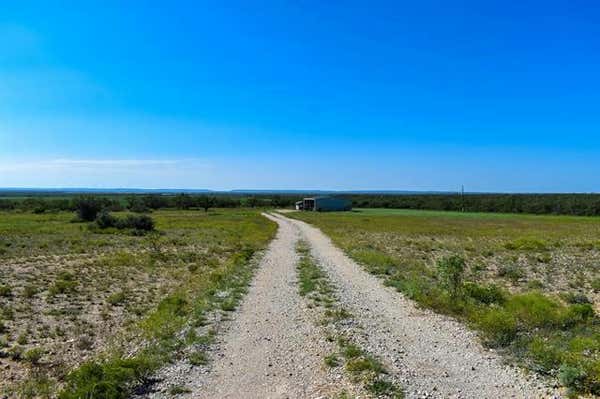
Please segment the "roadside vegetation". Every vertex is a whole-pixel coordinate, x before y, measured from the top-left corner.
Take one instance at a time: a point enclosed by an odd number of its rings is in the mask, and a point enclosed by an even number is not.
[[[328,341],[336,342],[338,350],[324,358],[324,362],[327,367],[343,369],[351,378],[373,397],[380,398],[404,398],[403,390],[392,380],[381,362],[361,348],[353,338],[352,315],[341,306],[336,298],[335,291],[326,274],[316,263],[310,254],[310,250],[306,242],[300,241],[297,246],[297,251],[300,257],[297,268],[299,279],[299,294],[308,299],[311,305],[320,315],[322,319],[321,324],[326,332]]]
[[[600,275],[600,248],[594,244],[600,237],[600,220],[592,218],[429,212],[372,210],[363,212],[320,214],[307,212],[287,214],[318,226],[342,248],[369,271],[422,305],[438,312],[451,315],[464,321],[480,332],[486,344],[496,348],[532,370],[556,378],[573,397],[582,394],[600,395],[600,321],[598,317],[599,302],[597,286]]]
[[[49,213],[0,212],[0,331],[0,393],[15,397],[106,398],[125,398],[154,371],[166,362],[182,356],[189,358],[192,365],[207,361],[202,349],[212,338],[213,331],[206,329],[206,314],[237,306],[252,275],[254,254],[266,246],[276,231],[276,225],[253,210],[241,209],[232,210],[154,211],[151,216],[118,211],[109,213],[102,207],[94,216],[74,217],[74,211]],[[101,218],[111,217],[110,226],[102,225]]]

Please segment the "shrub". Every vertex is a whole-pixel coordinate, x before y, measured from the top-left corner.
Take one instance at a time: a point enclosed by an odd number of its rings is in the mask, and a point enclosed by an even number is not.
[[[567,311],[563,313],[562,319],[562,323],[564,327],[568,327],[585,322],[595,316],[595,312],[593,306],[590,304],[575,304],[568,307]]]
[[[506,294],[501,288],[494,284],[487,286],[482,286],[475,283],[467,283],[464,285],[465,293],[466,295],[480,302],[488,305],[493,303],[500,304],[505,302],[506,298]]]
[[[465,270],[465,260],[459,256],[452,256],[439,260],[437,263],[437,269],[439,278],[442,286],[454,296],[458,294],[462,287]]]
[[[548,327],[557,326],[561,321],[561,307],[557,302],[549,298],[538,292],[532,292],[515,295],[506,302],[506,309],[514,315],[526,326],[532,328]]]
[[[571,304],[588,304],[592,303],[590,299],[584,294],[580,293],[576,293],[568,292],[570,293],[565,293],[561,295],[563,299],[567,302]]]
[[[585,371],[577,367],[565,364],[562,364],[559,370],[559,380],[563,385],[567,387],[571,390],[579,391],[583,388],[586,377]]]
[[[83,221],[94,221],[101,210],[103,205],[100,200],[94,197],[88,196],[86,197],[80,197],[74,200],[74,207],[76,211],[78,218]]]
[[[146,215],[129,215],[123,219],[119,219],[116,224],[116,227],[120,229],[126,229],[128,228],[136,230],[145,231],[150,231],[154,230],[155,225],[153,220],[150,216]]]
[[[517,332],[517,320],[513,314],[505,310],[497,308],[493,308],[486,311],[478,317],[476,322],[479,328],[482,330],[491,345],[505,346],[509,344],[515,339]]]
[[[154,230],[155,224],[153,219],[147,215],[129,215],[124,218],[117,218],[113,216],[107,211],[102,211],[96,219],[96,225],[102,229],[113,227],[121,230],[126,229],[131,229],[143,232]]]
[[[84,364],[66,377],[67,384],[64,391],[59,396],[60,399],[99,398],[122,399],[130,398],[130,382],[135,381],[140,381],[154,366],[150,360],[144,357],[138,357],[131,359],[115,359],[102,363],[92,361]]]
[[[503,266],[498,270],[498,276],[501,277],[506,277],[515,282],[524,277],[524,273],[522,269],[518,266],[514,264],[511,264]]]
[[[110,214],[110,212],[103,210],[104,211],[100,212],[96,219],[96,224],[102,229],[106,228],[115,227],[117,220],[115,217]]]
[[[535,337],[528,346],[528,349],[532,356],[538,368],[543,372],[548,373],[559,366],[561,362],[561,354],[556,348],[544,339],[539,337]]]

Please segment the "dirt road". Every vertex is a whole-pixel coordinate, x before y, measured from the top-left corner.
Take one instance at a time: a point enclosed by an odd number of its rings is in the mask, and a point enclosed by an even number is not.
[[[450,318],[417,308],[415,304],[391,288],[383,286],[380,280],[366,272],[339,249],[320,230],[305,223],[278,215],[277,220],[281,227],[293,225],[310,245],[314,256],[337,286],[341,302],[361,324],[365,332],[364,336],[358,337],[366,348],[384,361],[392,372],[398,375],[404,386],[408,398],[543,398],[554,397],[554,393],[533,376],[529,377],[519,369],[505,365],[499,355],[482,347],[475,334],[459,323]]]
[[[182,381],[190,391],[185,397],[202,398],[314,398],[335,397],[340,391],[357,392],[345,376],[335,374],[324,366],[323,359],[334,350],[315,321],[312,313],[298,293],[296,270],[297,257],[295,247],[298,240],[303,239],[311,246],[313,255],[335,285],[340,302],[360,325],[360,336],[355,337],[365,349],[383,361],[389,371],[403,384],[407,398],[543,398],[558,397],[540,380],[527,376],[519,369],[505,365],[499,355],[482,347],[475,334],[454,320],[416,307],[413,303],[366,272],[339,249],[319,230],[303,222],[287,218],[280,214],[268,214],[279,226],[278,234],[267,250],[249,292],[224,333],[220,337],[209,369],[200,369],[176,363],[167,374],[163,386]],[[151,397],[169,397],[165,393]]]

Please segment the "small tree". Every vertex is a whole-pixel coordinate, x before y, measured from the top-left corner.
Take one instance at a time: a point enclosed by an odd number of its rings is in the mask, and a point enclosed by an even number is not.
[[[207,196],[203,196],[199,198],[198,205],[206,211],[204,212],[208,212],[209,209],[215,205],[216,199],[213,197]]]
[[[176,195],[174,199],[175,206],[179,209],[188,209],[192,207],[193,205],[193,199],[188,195],[184,193],[179,193],[181,194]]]
[[[86,197],[80,197],[74,200],[74,207],[78,216],[80,220],[87,221],[94,221],[104,205],[95,197],[88,196]]]
[[[449,291],[452,296],[458,296],[462,288],[463,284],[466,262],[461,256],[456,255],[440,259],[437,263],[438,274],[442,286]]]

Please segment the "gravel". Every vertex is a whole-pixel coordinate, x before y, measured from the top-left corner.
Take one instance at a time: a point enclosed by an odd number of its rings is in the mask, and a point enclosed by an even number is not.
[[[279,231],[266,252],[247,295],[239,309],[231,314],[232,320],[220,323],[220,330],[226,330],[218,335],[217,342],[209,356],[213,359],[208,366],[193,366],[182,360],[160,371],[157,376],[158,382],[154,391],[142,396],[149,398],[173,397],[168,393],[171,386],[185,387],[189,392],[178,396],[193,398],[320,398],[331,397],[343,390],[353,391],[352,385],[344,375],[334,373],[324,367],[324,357],[335,351],[334,344],[327,341],[314,321],[313,314],[298,293],[296,270],[297,257],[295,247],[299,237],[299,230],[294,226],[268,215],[264,215],[279,223]]]
[[[275,216],[281,229],[286,231],[294,229],[310,244],[314,256],[338,288],[338,296],[342,305],[350,311],[361,326],[363,333],[357,338],[366,349],[380,358],[405,388],[407,398],[560,398],[559,393],[548,385],[548,381],[515,367],[505,364],[499,354],[482,346],[476,334],[455,320],[420,308],[392,288],[384,286],[379,279],[363,270],[360,266],[332,244],[331,240],[318,229],[303,222],[290,219],[279,214]]]

